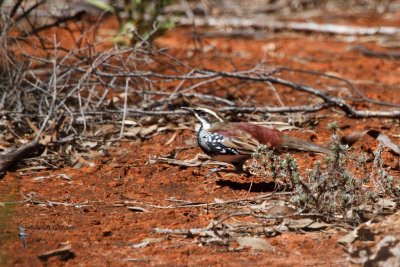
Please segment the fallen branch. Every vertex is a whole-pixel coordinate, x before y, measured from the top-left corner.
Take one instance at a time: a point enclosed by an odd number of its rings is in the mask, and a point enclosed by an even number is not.
[[[281,78],[275,77],[269,73],[268,74],[258,73],[254,70],[234,72],[215,71],[195,69],[197,70],[192,69],[188,74],[182,75],[168,75],[147,71],[109,73],[98,70],[93,70],[95,74],[104,77],[138,77],[157,78],[162,80],[162,82],[170,82],[178,80],[197,80],[214,78],[218,77],[231,78],[235,78],[240,80],[256,82],[269,82],[273,84],[279,84],[300,91],[314,95],[322,99],[324,103],[316,105],[307,106],[289,107],[234,107],[221,108],[220,111],[260,112],[275,112],[279,113],[286,112],[314,112],[324,108],[334,106],[339,108],[343,111],[350,117],[358,118],[383,117],[395,118],[400,117],[400,110],[386,111],[357,110],[343,99],[329,94],[315,88],[286,80]],[[140,114],[167,115],[176,114],[182,112],[173,111],[168,114],[164,111],[146,111],[137,109],[135,110],[127,110]],[[78,67],[76,70],[83,72],[88,72]],[[390,105],[390,103],[385,103],[385,105]]]
[[[339,97],[332,96],[322,91],[312,87],[296,83],[283,79],[268,75],[262,75],[254,76],[246,74],[229,72],[222,72],[202,71],[198,71],[201,73],[206,73],[212,75],[218,74],[224,77],[243,79],[248,80],[255,81],[270,82],[274,84],[279,84],[288,87],[317,96],[326,102],[324,103],[331,106],[336,106],[342,110],[350,117],[360,118],[375,117],[400,117],[400,110],[386,111],[377,111],[361,110],[357,110],[341,98]]]
[[[154,159],[150,159],[149,162],[150,164],[159,163],[165,163],[173,165],[188,167],[194,167],[204,165],[216,165],[229,166],[229,164],[221,162],[215,161],[211,161],[209,157],[207,155],[198,153],[194,158],[186,160],[180,160],[171,158],[159,157],[158,157]]]
[[[292,31],[324,33],[331,34],[354,35],[393,35],[400,34],[400,28],[396,27],[383,26],[377,27],[367,27],[346,25],[330,24],[322,24],[311,22],[286,22],[262,20],[260,17],[254,18],[241,18],[224,16],[226,17],[211,17],[205,18],[197,17],[192,19],[186,18],[181,19],[179,23],[184,26],[195,26],[200,27],[204,26],[213,27],[223,27],[246,28],[252,27],[255,28],[263,28],[278,31],[288,30]]]
[[[24,192],[20,192],[22,197],[24,198],[24,201],[17,202],[5,203],[6,204],[11,204],[9,205],[16,204],[23,204],[28,202],[32,204],[39,205],[43,205],[51,207],[54,206],[63,206],[68,207],[81,208],[86,206],[90,206],[88,201],[83,202],[79,203],[75,203],[61,202],[46,200],[42,201],[33,199],[33,195],[29,194],[26,196],[22,193]]]
[[[350,49],[361,53],[363,55],[368,57],[372,57],[390,59],[396,60],[400,59],[400,52],[398,51],[388,51],[382,52],[384,51],[378,51],[372,50],[364,46],[358,45],[359,46],[354,46],[350,47]]]
[[[352,99],[352,101],[363,101],[371,103],[378,105],[396,107],[400,107],[400,104],[393,103],[389,102],[376,100],[368,97],[360,90],[350,81],[344,78],[334,75],[312,70],[307,70],[292,68],[285,67],[281,67],[273,71],[273,75],[274,74],[280,73],[285,71],[288,72],[296,72],[323,77],[340,81],[344,83],[350,87],[352,91],[354,91],[361,98],[360,100],[356,99]]]
[[[71,258],[74,258],[74,254],[72,251],[72,247],[70,244],[61,248],[49,251],[41,254],[37,256],[40,260],[45,261],[46,261],[50,258],[56,256],[60,257],[61,260],[67,260]]]
[[[23,158],[28,154],[36,149],[39,145],[38,140],[35,139],[34,141],[28,143],[21,146],[17,149],[15,151],[4,154],[0,154],[0,175],[3,175],[6,170],[14,163]]]

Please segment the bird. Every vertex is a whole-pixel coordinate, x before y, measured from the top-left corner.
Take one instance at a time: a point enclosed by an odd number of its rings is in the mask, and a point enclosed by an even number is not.
[[[243,166],[246,161],[251,158],[253,154],[260,145],[266,145],[277,152],[283,149],[303,151],[326,154],[331,154],[331,149],[295,138],[286,135],[276,128],[258,125],[248,122],[227,122],[214,111],[210,109],[202,107],[182,107],[182,109],[189,111],[194,114],[201,124],[197,134],[197,141],[199,146],[203,152],[215,160],[232,164],[239,170],[243,170]]]

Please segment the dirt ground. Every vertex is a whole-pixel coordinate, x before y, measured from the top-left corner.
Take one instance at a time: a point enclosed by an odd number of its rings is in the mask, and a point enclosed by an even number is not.
[[[178,147],[189,147],[178,154],[178,158],[189,159],[202,151],[195,145],[195,133],[193,128],[162,132],[146,140],[126,139],[115,143],[108,149],[108,153],[101,153],[92,160],[94,166],[77,168],[67,167],[52,171],[9,171],[0,182],[0,202],[19,202],[29,198],[36,200],[2,207],[0,233],[2,242],[0,256],[2,266],[125,266],[349,266],[346,247],[337,243],[338,239],[347,232],[343,229],[332,231],[287,231],[265,239],[274,247],[268,251],[254,251],[234,243],[224,244],[203,244],[189,234],[185,235],[156,233],[155,229],[181,229],[204,228],[214,219],[218,220],[230,211],[202,206],[172,208],[178,203],[208,203],[256,197],[274,190],[269,183],[259,178],[236,175],[227,175],[220,178],[214,175],[207,177],[210,167],[179,167],[163,163],[149,164],[149,157],[170,155]],[[242,69],[256,64],[262,59],[274,66],[281,66],[325,72],[349,79],[369,97],[400,104],[400,65],[398,60],[365,56],[349,47],[360,44],[376,50],[396,50],[381,47],[373,37],[360,37],[352,39],[344,36],[285,32],[266,32],[254,38],[236,36],[230,37],[212,37],[204,35],[209,30],[203,29],[195,31],[189,27],[176,27],[155,41],[158,46],[168,48],[171,54],[184,61],[205,69],[224,70]],[[328,122],[337,121],[344,133],[358,130],[377,129],[382,131],[398,144],[400,128],[398,119],[353,119],[347,117],[340,111],[332,107],[311,116],[313,123],[303,125],[301,130],[287,133],[320,144],[328,144],[331,135],[327,128]],[[233,98],[258,104],[279,104],[272,91],[262,91],[256,88],[235,91],[229,86]],[[353,18],[340,18],[342,24],[373,26],[385,25],[400,26],[400,12],[389,18],[366,15]],[[38,255],[67,245],[71,246],[73,255],[64,260],[51,256],[46,262],[39,259]],[[298,82],[317,86],[326,83],[325,79],[310,75],[289,73],[285,75]],[[288,91],[280,99],[287,105],[309,103],[308,96]],[[366,138],[352,148],[352,153],[371,153],[377,145],[377,141]],[[315,160],[323,156],[297,152],[295,156],[301,168],[310,168]],[[391,174],[399,179],[399,170],[396,157],[385,151],[385,163],[391,167]],[[19,224],[27,230],[27,250],[23,249],[18,233]],[[237,217],[232,222],[245,221],[247,217]],[[341,95],[349,95],[349,89],[342,88]],[[356,108],[369,108],[369,104],[361,103]],[[400,233],[399,229],[395,227],[390,233]],[[274,199],[279,201],[279,195]]]

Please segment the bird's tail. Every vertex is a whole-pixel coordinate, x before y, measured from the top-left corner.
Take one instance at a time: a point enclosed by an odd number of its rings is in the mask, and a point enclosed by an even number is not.
[[[318,153],[329,154],[332,152],[331,149],[308,142],[295,138],[287,136],[284,136],[282,146],[284,148],[292,149],[297,150],[313,152]]]

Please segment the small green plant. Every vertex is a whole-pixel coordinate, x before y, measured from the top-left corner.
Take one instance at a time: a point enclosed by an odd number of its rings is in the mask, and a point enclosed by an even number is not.
[[[291,185],[293,192],[290,202],[302,212],[317,213],[328,219],[334,219],[340,217],[352,223],[356,223],[363,219],[359,216],[368,208],[368,212],[376,213],[380,211],[379,203],[385,198],[394,198],[398,200],[400,196],[400,185],[384,168],[382,156],[383,146],[379,146],[374,153],[374,159],[372,164],[368,169],[366,156],[358,157],[350,155],[348,146],[341,144],[336,122],[328,125],[332,133],[331,153],[322,161],[317,161],[311,169],[305,171],[303,176],[299,170],[296,160],[289,154],[279,156],[266,146],[260,146],[254,154],[250,166],[250,172],[260,176],[266,176],[283,181]],[[358,167],[359,171],[357,176],[352,170],[354,166]]]
[[[252,161],[249,167],[248,167],[250,172],[256,175],[263,176],[272,176],[275,180],[277,177],[277,169],[278,167],[276,163],[276,160],[278,160],[278,156],[271,148],[266,145],[261,145],[256,148],[256,150],[252,156]]]
[[[368,178],[372,182],[375,189],[375,193],[376,197],[390,195],[400,199],[400,183],[396,183],[395,178],[389,174],[384,166],[382,155],[384,146],[381,143],[374,153],[374,159],[372,165],[372,169]]]
[[[119,6],[114,3],[108,4],[100,0],[87,0],[87,2],[105,11],[111,12],[116,15],[119,23],[119,33],[115,38],[116,42],[120,44],[130,45],[133,46],[139,42],[145,41],[150,42],[156,37],[162,34],[166,30],[173,27],[174,23],[171,17],[161,15],[164,8],[172,3],[172,0],[125,0],[123,6]]]
[[[342,145],[339,141],[337,133],[337,128],[333,123],[329,127],[333,134],[333,142],[331,146],[332,153],[327,157],[323,163],[317,162],[312,170],[308,171],[303,179],[292,180],[295,186],[294,195],[291,200],[293,204],[308,212],[315,212],[330,217],[340,214],[345,218],[350,208],[362,205],[362,180],[355,177],[348,168],[348,163],[349,159],[348,154],[349,149],[347,145]]]

